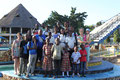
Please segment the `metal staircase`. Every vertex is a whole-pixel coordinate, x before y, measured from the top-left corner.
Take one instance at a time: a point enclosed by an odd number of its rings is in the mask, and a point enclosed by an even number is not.
[[[91,30],[90,35],[93,41],[92,44],[95,43],[101,43],[109,36],[117,29],[120,27],[120,14],[118,14],[108,20],[103,24],[101,26],[97,27],[92,31]]]

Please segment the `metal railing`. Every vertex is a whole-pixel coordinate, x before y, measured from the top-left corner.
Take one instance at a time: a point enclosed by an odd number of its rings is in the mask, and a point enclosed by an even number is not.
[[[96,52],[92,52],[91,55],[96,56],[103,57],[107,57],[120,55],[120,45],[118,43],[116,48],[114,47],[105,47],[107,48],[103,50],[99,50]],[[111,44],[109,45],[104,45],[107,46],[116,46],[116,44]]]

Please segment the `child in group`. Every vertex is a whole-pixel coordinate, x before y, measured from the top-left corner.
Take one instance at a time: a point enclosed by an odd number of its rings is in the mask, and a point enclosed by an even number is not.
[[[64,52],[62,56],[62,64],[61,69],[62,73],[62,77],[64,77],[64,72],[67,72],[67,77],[69,77],[69,71],[71,71],[70,59],[69,58],[69,53],[67,49],[67,46],[64,47]]]
[[[61,57],[63,50],[60,44],[59,38],[56,38],[55,40],[55,44],[53,45],[51,51],[52,51],[52,55],[53,63],[52,61],[53,67],[53,77],[54,79],[57,75],[59,78],[58,74],[60,73],[61,63]]]
[[[57,26],[54,26],[54,33],[52,33],[52,35],[55,39],[59,37],[60,33],[56,32],[58,31]]]
[[[52,46],[55,42],[55,41],[54,37],[53,37],[51,32],[48,32],[48,37],[46,38],[49,38],[49,42]]]
[[[44,78],[45,76],[46,78],[48,73],[50,78],[51,77],[52,65],[52,57],[51,59],[52,55],[51,50],[51,46],[49,42],[49,38],[47,38],[46,41],[46,43],[43,47],[44,56],[43,63],[43,69],[45,72]]]
[[[76,69],[77,70],[77,74],[79,78],[80,77],[79,70],[80,59],[81,55],[78,51],[78,49],[76,45],[74,48],[74,52],[73,52],[71,57],[72,59],[73,72],[72,77],[74,77],[75,73]]]
[[[81,64],[81,68],[82,76],[85,77],[86,77],[85,74],[86,64],[87,58],[86,60],[87,53],[85,49],[85,47],[82,43],[81,46],[80,44],[81,50],[79,51],[81,55],[81,60],[80,58]]]
[[[27,42],[26,35],[24,35],[23,39],[20,44],[20,61],[19,72],[18,76],[21,76],[21,74],[26,74],[27,70],[28,57],[29,55],[27,51]]]
[[[64,29],[59,30],[61,31],[60,36],[59,34],[60,44],[62,47],[65,47],[66,41],[66,37],[64,31]]]
[[[34,72],[36,59],[37,57],[37,53],[36,48],[37,50],[36,39],[34,35],[32,38],[32,39],[33,40],[28,42],[27,47],[29,50],[29,63],[28,64],[26,77],[29,77],[29,73],[31,70],[31,73],[34,77]]]

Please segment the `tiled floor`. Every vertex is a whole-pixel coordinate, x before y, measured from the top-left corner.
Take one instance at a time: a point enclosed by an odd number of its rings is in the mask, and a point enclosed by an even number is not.
[[[75,76],[74,78],[71,77],[67,78],[69,77],[61,78],[57,78],[53,80],[79,80],[77,79],[82,80],[89,80],[100,79],[107,78],[120,76],[120,66],[114,65],[114,69],[111,71],[103,73],[93,74],[89,74],[85,75],[88,77],[79,77]],[[43,75],[38,75],[34,76],[30,76],[29,79],[36,80],[52,80],[52,78],[44,78]],[[12,69],[11,71],[3,71],[2,73],[7,75],[15,77],[19,77],[19,76],[12,74],[14,73]],[[25,76],[21,76],[21,78],[27,78]]]

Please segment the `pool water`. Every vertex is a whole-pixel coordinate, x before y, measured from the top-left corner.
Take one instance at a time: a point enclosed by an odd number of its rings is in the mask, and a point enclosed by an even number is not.
[[[0,51],[6,51],[11,49],[8,47],[0,47]]]
[[[14,68],[13,64],[9,65],[0,65],[0,71],[7,71],[15,69]]]

